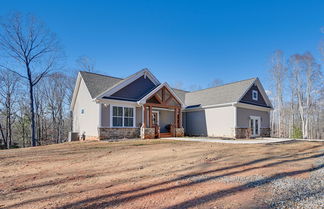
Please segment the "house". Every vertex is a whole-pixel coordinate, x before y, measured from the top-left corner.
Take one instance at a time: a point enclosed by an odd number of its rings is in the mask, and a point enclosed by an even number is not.
[[[196,91],[191,92],[172,88],[166,83],[162,83],[146,68],[124,79],[82,71],[78,75],[71,104],[71,110],[73,114],[73,132],[86,139],[146,138],[179,137],[186,135],[191,136],[201,136],[235,138],[263,137],[270,136],[270,113],[272,106],[267,95],[258,78],[254,78]]]

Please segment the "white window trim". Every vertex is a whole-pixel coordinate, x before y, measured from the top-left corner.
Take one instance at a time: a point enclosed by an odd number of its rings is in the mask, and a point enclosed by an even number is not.
[[[160,120],[159,111],[152,111],[152,113],[157,113],[157,124],[160,125]]]
[[[254,90],[252,90],[252,98],[254,101],[258,101],[258,91]],[[253,96],[256,95],[256,97]]]
[[[136,126],[135,121],[136,123],[136,108],[133,106],[117,105],[110,105],[110,128],[135,128]],[[113,126],[113,107],[121,107],[123,108],[122,119],[122,126]],[[133,125],[132,127],[128,126],[124,126],[124,108],[132,108],[133,110]]]

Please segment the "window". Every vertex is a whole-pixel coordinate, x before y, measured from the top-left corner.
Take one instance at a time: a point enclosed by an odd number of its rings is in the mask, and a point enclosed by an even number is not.
[[[123,116],[123,107],[115,107],[114,105],[113,110],[112,118],[113,120],[113,126],[122,126]]]
[[[124,127],[133,127],[133,123],[134,117],[133,108],[124,107]]]
[[[113,106],[112,113],[112,126],[115,127],[133,127],[134,125],[134,108],[132,107],[125,107]]]
[[[84,114],[84,109],[81,109],[81,114]]]
[[[258,91],[254,90],[252,92],[252,99],[256,101],[258,100]]]

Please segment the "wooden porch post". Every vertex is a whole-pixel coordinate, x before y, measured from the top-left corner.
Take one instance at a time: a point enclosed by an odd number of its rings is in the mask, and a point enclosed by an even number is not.
[[[180,108],[179,111],[179,128],[182,128],[182,112]]]
[[[177,118],[177,108],[175,108],[174,111],[174,123],[176,129],[177,127],[177,123],[178,125]]]
[[[151,129],[153,125],[152,122],[152,105],[150,105],[149,108],[149,126]]]
[[[146,128],[147,126],[147,106],[146,105],[142,106],[145,108],[143,108],[144,114],[143,127]]]

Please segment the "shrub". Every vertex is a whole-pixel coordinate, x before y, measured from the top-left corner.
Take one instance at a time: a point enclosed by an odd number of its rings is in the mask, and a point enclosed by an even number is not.
[[[299,127],[294,126],[293,129],[293,131],[292,138],[296,138],[300,139],[303,138],[303,134],[301,128]]]

